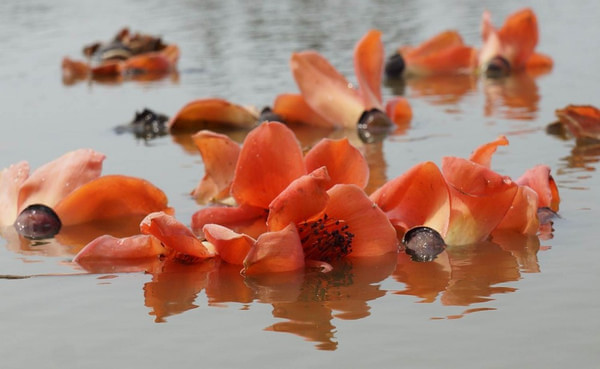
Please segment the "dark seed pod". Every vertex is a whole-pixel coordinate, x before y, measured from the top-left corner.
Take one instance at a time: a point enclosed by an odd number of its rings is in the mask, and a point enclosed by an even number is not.
[[[446,245],[440,234],[434,229],[424,226],[418,226],[410,229],[406,232],[402,240],[407,254],[410,255],[413,261],[422,262],[431,261],[435,259],[439,254],[445,250]]]
[[[18,233],[26,238],[35,240],[51,238],[59,232],[62,224],[57,214],[48,206],[40,204],[33,204],[24,209],[18,216],[14,224],[15,229]]]
[[[505,77],[509,75],[511,71],[511,67],[509,62],[504,58],[500,56],[496,56],[489,61],[485,67],[484,71],[487,78],[498,78]]]
[[[387,78],[392,79],[397,79],[402,78],[405,67],[405,61],[400,53],[395,53],[388,58],[385,65],[385,74]]]
[[[275,121],[283,123],[285,123],[285,122],[282,117],[274,112],[271,108],[267,106],[262,109],[258,118],[258,122],[261,123],[265,121]]]
[[[361,140],[366,143],[370,143],[379,141],[386,137],[390,130],[393,124],[388,116],[380,110],[374,108],[368,111],[364,111],[359,119],[358,126],[358,133]]]

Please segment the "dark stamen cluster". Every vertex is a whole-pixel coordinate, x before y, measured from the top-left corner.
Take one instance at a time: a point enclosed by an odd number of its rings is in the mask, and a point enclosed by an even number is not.
[[[352,249],[352,242],[354,235],[348,231],[348,226],[344,221],[330,218],[326,214],[315,221],[306,221],[299,224],[298,229],[300,236],[306,259],[316,260],[328,262],[340,259],[350,253]]]

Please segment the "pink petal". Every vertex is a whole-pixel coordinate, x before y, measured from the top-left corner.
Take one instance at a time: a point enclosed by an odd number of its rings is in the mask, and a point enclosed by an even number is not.
[[[153,236],[149,235],[139,235],[123,238],[118,238],[108,235],[104,235],[95,239],[89,243],[74,257],[73,261],[77,262],[95,260],[124,259],[134,259],[155,257],[165,253],[165,249],[161,244],[159,240]]]
[[[12,165],[0,172],[0,226],[11,225],[15,220],[18,214],[17,211],[17,203],[19,190],[22,185],[29,176],[29,166],[27,162],[23,161]]]
[[[516,183],[522,186],[527,186],[533,189],[538,194],[538,207],[548,207],[554,211],[557,212],[559,208],[560,198],[556,184],[550,173],[550,168],[545,165],[538,165],[526,171],[520,178],[516,180]]]
[[[207,224],[216,224],[225,226],[239,233],[246,233],[254,237],[255,233],[245,231],[247,226],[251,226],[256,222],[263,223],[263,228],[261,232],[266,230],[266,226],[265,222],[267,213],[266,209],[243,205],[239,207],[218,206],[203,208],[192,215],[191,227],[194,233],[201,237],[204,236],[202,229]]]

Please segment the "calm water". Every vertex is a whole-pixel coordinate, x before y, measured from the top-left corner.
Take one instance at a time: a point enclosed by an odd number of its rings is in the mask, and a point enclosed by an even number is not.
[[[531,1],[540,25],[540,51],[553,55],[556,67],[548,75],[494,82],[461,78],[446,81],[414,80],[404,86],[384,85],[384,95],[405,94],[413,105],[414,117],[409,127],[378,145],[363,147],[380,179],[392,179],[420,161],[438,161],[445,155],[466,156],[477,146],[505,133],[511,142],[494,156],[493,169],[516,178],[526,169],[540,163],[550,165],[561,192],[561,218],[555,221],[552,238],[519,240],[501,239],[452,251],[457,264],[451,271],[403,260],[370,260],[338,267],[335,273],[273,280],[241,280],[237,270],[208,263],[189,267],[170,265],[163,274],[97,274],[36,277],[18,280],[0,280],[1,367],[5,368],[208,367],[363,367],[367,365],[421,367],[505,368],[509,367],[596,368],[600,359],[599,234],[600,200],[599,151],[548,135],[544,127],[555,120],[554,110],[571,103],[599,105],[600,49],[594,46],[600,33],[600,2]],[[145,143],[128,134],[118,135],[112,130],[145,107],[171,115],[191,99],[214,96],[260,107],[271,104],[277,94],[297,91],[287,64],[291,52],[312,48],[321,52],[352,81],[352,47],[369,28],[381,29],[387,54],[401,44],[416,43],[448,27],[459,30],[468,44],[479,45],[479,21],[483,9],[491,10],[496,25],[523,4],[519,1],[335,1],[278,1],[259,3],[240,1],[105,1],[99,2],[10,0],[0,3],[0,32],[3,36],[4,57],[0,59],[1,101],[0,168],[25,159],[34,168],[74,148],[89,147],[106,154],[104,174],[121,173],[148,179],[166,192],[178,218],[187,223],[199,206],[187,196],[203,174],[201,156],[170,136]],[[63,56],[79,57],[81,46],[92,41],[109,39],[124,24],[180,45],[179,77],[150,83],[62,85],[60,63]],[[38,245],[16,251],[0,239],[0,274],[29,275],[77,273],[67,262],[73,257],[63,248],[48,249]]]

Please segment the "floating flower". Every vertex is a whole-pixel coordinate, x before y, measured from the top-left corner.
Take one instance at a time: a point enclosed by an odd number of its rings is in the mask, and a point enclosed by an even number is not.
[[[320,126],[341,127],[355,129],[359,124],[368,125],[373,128],[383,130],[392,125],[390,118],[400,125],[410,120],[412,114],[409,103],[403,98],[397,96],[384,106],[381,93],[381,83],[383,71],[383,45],[381,41],[381,32],[372,29],[358,42],[354,50],[354,66],[359,88],[355,89],[322,55],[315,51],[305,51],[292,54],[290,61],[291,70],[302,95],[284,94],[278,96],[272,110],[287,122],[296,122]],[[368,120],[374,120],[373,124]]]
[[[25,161],[10,166],[0,172],[0,225],[4,228],[16,222],[17,230],[28,238],[49,238],[60,232],[60,227],[67,228],[78,225],[91,224],[102,224],[113,220],[136,216],[140,219],[150,212],[162,210],[170,211],[167,205],[167,198],[163,192],[145,180],[119,175],[100,176],[104,155],[93,150],[81,149],[70,152],[39,168],[29,175],[29,165]]]
[[[501,76],[509,74],[513,71],[528,69],[549,69],[554,64],[551,57],[534,51],[538,41],[538,28],[537,19],[533,11],[527,7],[510,15],[499,30],[495,29],[491,22],[491,14],[487,11],[483,12],[481,28],[483,43],[479,56],[479,67],[487,76]]]
[[[560,123],[565,127],[571,135],[578,139],[590,139],[596,141],[600,141],[600,110],[592,105],[569,105],[562,109],[557,109],[555,113],[558,118]]]
[[[447,30],[436,35],[416,47],[408,46],[402,46],[386,61],[385,70],[387,78],[399,78],[403,76],[423,76],[453,74],[464,74],[473,73],[477,65],[477,50],[464,44],[462,37],[455,30]]]
[[[195,132],[206,128],[227,126],[237,128],[253,128],[258,122],[258,114],[253,108],[240,106],[223,99],[215,98],[206,98],[192,101],[188,103],[183,107],[169,120],[168,125],[170,132],[174,133],[187,132]]]
[[[539,166],[526,173],[523,177],[516,181],[490,170],[491,157],[499,145],[507,145],[508,141],[502,136],[497,140],[481,146],[475,150],[469,159],[450,157],[443,158],[441,170],[431,161],[418,164],[402,175],[390,181],[372,194],[371,198],[388,216],[393,224],[402,232],[417,226],[426,226],[434,229],[442,235],[446,244],[467,244],[484,240],[496,229],[509,229],[528,234],[536,233],[538,225],[537,209],[541,207],[554,207],[557,211],[559,199],[557,189],[547,166]]]

